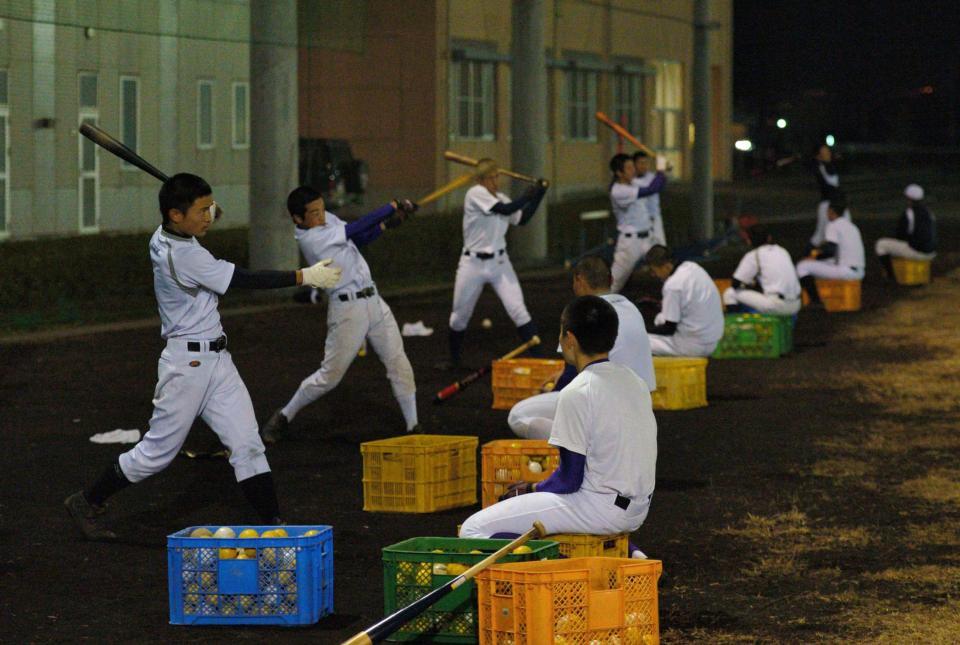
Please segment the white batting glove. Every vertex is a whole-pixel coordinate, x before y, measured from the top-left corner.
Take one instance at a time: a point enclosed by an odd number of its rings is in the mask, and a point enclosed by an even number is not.
[[[339,282],[342,272],[341,268],[334,266],[328,266],[333,261],[330,259],[324,259],[309,267],[301,269],[302,280],[302,284],[316,288],[325,289],[333,287]]]

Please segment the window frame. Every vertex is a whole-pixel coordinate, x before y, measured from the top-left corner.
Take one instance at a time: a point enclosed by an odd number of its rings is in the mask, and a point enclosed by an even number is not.
[[[572,142],[594,143],[598,142],[598,131],[595,116],[597,110],[600,73],[597,69],[573,65],[566,68],[564,72],[564,140]],[[579,94],[582,85],[586,85],[586,94],[584,100],[574,94]],[[579,129],[585,126],[585,133]]]
[[[485,58],[464,55],[455,57],[450,62],[451,67],[449,133],[451,139],[462,141],[497,141],[498,117],[497,111],[498,97],[498,61]],[[465,97],[460,91],[464,68],[468,71],[468,88],[476,88],[476,75],[480,75],[480,95],[471,93]],[[467,133],[461,130],[461,103],[467,103]],[[474,129],[478,106],[481,110],[479,131]]]
[[[249,149],[251,133],[250,124],[250,85],[249,81],[236,81],[231,84],[231,144],[233,149]],[[243,127],[245,135],[245,141],[238,141],[237,134],[238,117],[236,108],[237,104],[237,91],[240,87],[244,88],[244,120]]]
[[[198,150],[213,150],[216,146],[216,140],[215,97],[215,80],[209,78],[197,79],[196,126],[196,146]],[[202,100],[203,94],[201,88],[207,85],[210,89],[210,143],[201,142],[202,122]]]
[[[9,104],[0,104],[0,118],[3,118],[3,125],[4,129],[3,136],[4,147],[0,152],[3,156],[4,160],[4,164],[3,169],[0,173],[0,177],[4,182],[4,192],[3,196],[4,218],[0,225],[0,241],[10,238],[11,206],[11,192],[10,132],[10,125]]]
[[[119,133],[121,141],[135,152],[140,155],[141,131],[141,121],[140,117],[141,97],[140,87],[141,81],[140,77],[135,75],[120,75],[119,80]],[[136,89],[136,104],[134,108],[135,120],[135,130],[136,144],[130,145],[128,141],[123,140],[126,130],[126,126],[124,104],[124,83],[128,81],[133,81]],[[139,171],[140,169],[135,165],[121,159],[120,170],[129,171]]]
[[[78,229],[81,234],[94,234],[100,232],[101,195],[100,184],[100,166],[99,147],[78,132]],[[84,220],[84,181],[94,179],[94,225],[87,225]],[[78,112],[78,126],[89,120],[95,124],[99,124],[99,108],[80,108]],[[93,170],[85,170],[83,166],[84,146],[90,146],[93,152],[94,166]]]

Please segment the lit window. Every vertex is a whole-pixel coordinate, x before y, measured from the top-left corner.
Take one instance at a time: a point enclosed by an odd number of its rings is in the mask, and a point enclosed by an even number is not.
[[[476,139],[491,140],[495,138],[495,92],[496,64],[491,61],[465,59],[452,62],[451,73],[452,101],[450,118],[455,136],[464,139]]]

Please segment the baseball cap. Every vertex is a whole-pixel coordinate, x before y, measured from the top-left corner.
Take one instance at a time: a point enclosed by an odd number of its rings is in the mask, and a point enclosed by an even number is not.
[[[908,199],[916,201],[922,200],[924,197],[924,189],[919,185],[914,183],[909,185],[905,189],[904,194]]]

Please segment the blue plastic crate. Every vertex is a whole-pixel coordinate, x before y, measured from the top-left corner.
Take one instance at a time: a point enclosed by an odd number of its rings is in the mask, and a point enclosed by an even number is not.
[[[290,537],[264,538],[190,538],[190,533],[198,527],[190,527],[167,536],[170,624],[213,625],[261,624],[266,625],[299,625],[312,624],[333,611],[333,559],[332,526],[283,526]],[[230,526],[239,535],[243,529],[252,528],[259,533],[278,528],[274,526]],[[230,558],[231,550],[243,549],[245,558]],[[318,535],[304,536],[310,530],[318,531]],[[207,526],[212,533],[220,527]]]

